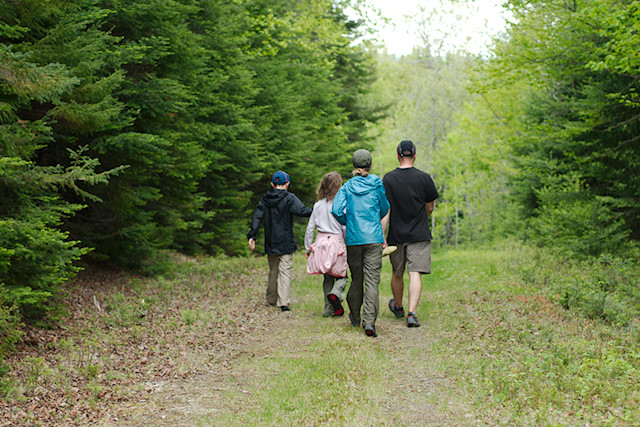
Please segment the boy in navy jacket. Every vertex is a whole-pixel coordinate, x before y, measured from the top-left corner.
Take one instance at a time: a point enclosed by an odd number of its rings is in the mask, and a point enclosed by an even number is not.
[[[293,216],[310,217],[312,210],[304,205],[293,193],[288,192],[290,181],[289,175],[283,171],[278,171],[273,174],[271,183],[272,189],[263,196],[253,213],[252,224],[248,236],[248,244],[251,251],[255,250],[255,238],[263,221],[265,226],[265,252],[268,256],[269,274],[266,295],[267,302],[271,305],[277,305],[283,311],[290,311],[292,254],[297,248],[293,232]]]

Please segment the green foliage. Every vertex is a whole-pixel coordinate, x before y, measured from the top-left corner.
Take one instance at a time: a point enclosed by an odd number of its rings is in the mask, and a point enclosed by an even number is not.
[[[637,45],[637,2],[618,3],[608,0],[599,0],[583,4],[555,3],[535,0],[508,2],[515,18],[508,31],[508,37],[496,43],[495,57],[486,62],[486,78],[480,92],[491,94],[509,85],[512,94],[522,105],[516,108],[509,99],[498,99],[493,108],[506,126],[502,133],[510,147],[516,172],[510,180],[523,217],[531,219],[531,235],[536,241],[558,246],[575,255],[597,255],[603,252],[619,251],[628,237],[637,238],[640,232],[640,213],[635,202],[640,196],[639,151],[636,143],[640,120],[637,98],[637,77],[640,72],[637,53],[630,50],[630,45]]]
[[[88,186],[107,183],[109,177],[123,168],[99,171],[100,162],[87,154],[88,148],[82,145],[69,146],[60,143],[55,150],[57,159],[50,155],[50,145],[65,139],[58,132],[68,126],[78,130],[77,134],[86,134],[89,130],[81,128],[88,123],[100,127],[110,120],[101,113],[116,114],[104,99],[90,105],[88,121],[80,120],[81,106],[69,100],[73,93],[84,84],[82,77],[76,74],[72,65],[46,59],[50,52],[41,48],[38,38],[45,36],[47,23],[57,21],[66,11],[53,4],[42,7],[34,3],[25,3],[20,7],[5,2],[0,6],[4,23],[0,40],[0,183],[0,292],[0,358],[4,357],[21,336],[17,327],[20,319],[36,323],[55,310],[61,284],[74,276],[79,268],[73,263],[90,250],[80,246],[78,240],[68,240],[69,233],[61,228],[63,221],[83,208],[83,200],[100,201],[96,196],[87,191]],[[61,36],[48,47],[58,47],[66,38]],[[85,90],[81,96],[91,97]]]
[[[517,259],[513,266],[525,282],[539,287],[557,303],[566,309],[592,319],[599,319],[610,324],[629,329],[636,328],[640,319],[640,291],[638,284],[640,273],[637,263],[637,248],[628,250],[624,256],[604,254],[596,258],[578,259],[567,258],[562,252],[547,252],[536,248],[521,253],[523,257]]]
[[[0,172],[0,188],[6,201],[12,201],[4,208],[3,217],[0,221],[0,283],[7,292],[7,301],[10,306],[19,308],[25,318],[32,319],[40,318],[52,308],[51,304],[57,295],[60,285],[74,276],[78,269],[73,263],[90,250],[78,246],[79,242],[67,240],[68,234],[58,228],[64,217],[72,215],[84,206],[62,201],[58,194],[64,190],[72,190],[78,195],[95,198],[77,185],[81,182],[91,184],[106,182],[109,175],[119,170],[95,174],[97,160],[72,152],[70,156],[73,160],[71,166],[63,169],[60,165],[53,167],[38,167],[27,161],[4,156],[0,161],[4,166]]]
[[[435,238],[444,243],[478,242],[495,240],[514,233],[518,228],[519,217],[513,202],[509,198],[511,187],[510,180],[515,172],[509,155],[511,151],[501,121],[496,118],[491,106],[496,98],[503,99],[509,95],[509,90],[488,94],[475,94],[468,96],[464,103],[453,116],[454,124],[434,153],[433,158],[434,169],[442,189],[434,214],[436,221]],[[481,75],[469,68],[468,75],[479,80]]]
[[[8,385],[4,377],[8,372],[7,368],[3,361],[7,355],[13,351],[23,335],[23,332],[19,329],[20,325],[20,316],[16,309],[17,305],[11,301],[15,296],[10,293],[7,289],[0,287],[0,369],[0,395],[4,395],[7,390],[5,386]],[[4,274],[0,272],[0,278]]]
[[[364,128],[376,119],[375,108],[364,108],[363,97],[371,83],[369,57],[362,47],[352,43],[359,30],[342,12],[342,6],[327,0],[307,0],[300,2],[221,2],[217,0],[179,1],[76,1],[48,3],[43,9],[37,2],[3,3],[2,54],[12,61],[3,61],[2,75],[10,84],[11,96],[20,95],[21,101],[1,104],[0,113],[8,123],[0,131],[0,142],[26,159],[37,154],[38,166],[69,165],[65,150],[88,146],[87,155],[100,159],[101,170],[126,169],[107,184],[92,188],[93,199],[82,186],[63,194],[64,200],[87,207],[64,220],[63,228],[75,240],[94,249],[92,257],[144,270],[158,251],[171,248],[187,252],[245,253],[244,235],[252,206],[275,169],[287,169],[294,178],[294,189],[305,200],[311,201],[318,179],[340,159],[346,174],[353,145],[368,146]]]
[[[595,256],[601,253],[624,253],[628,246],[629,231],[621,217],[615,214],[615,199],[608,197],[597,196],[590,192],[577,180],[561,182],[571,177],[549,177],[548,184],[535,192],[539,202],[538,215],[530,220],[529,238],[533,241],[557,248],[568,255],[575,257],[580,257],[584,255]]]
[[[378,117],[377,109],[363,102],[371,84],[371,56],[355,41],[359,29],[341,10],[349,3],[326,0],[281,1],[159,0],[78,0],[42,2],[0,2],[0,290],[5,291],[6,344],[9,348],[16,338],[10,331],[16,314],[29,321],[39,321],[54,310],[61,284],[71,279],[78,270],[78,261],[84,256],[157,275],[173,268],[164,250],[237,254],[247,253],[245,236],[253,205],[268,187],[268,178],[277,169],[286,169],[293,178],[293,190],[310,205],[319,179],[330,169],[348,173],[352,149],[371,146],[365,128]]]
[[[388,115],[373,129],[378,143],[374,160],[374,170],[384,173],[397,167],[396,148],[400,140],[411,139],[416,144],[418,151],[416,166],[433,174],[435,180],[439,171],[433,170],[435,157],[438,150],[446,144],[447,135],[456,125],[456,113],[470,96],[466,87],[468,80],[467,74],[473,59],[464,55],[451,54],[444,57],[433,56],[428,49],[414,51],[411,55],[400,58],[384,54],[378,54],[378,79],[374,85],[375,97],[370,98],[373,104],[389,105]],[[444,183],[436,181],[438,188]]]
[[[470,81],[482,82],[483,72],[474,69],[474,61],[471,56],[462,54],[449,54],[445,56],[433,56],[427,48],[414,50],[411,55],[400,59],[382,54],[378,56],[380,77],[374,86],[374,95],[379,103],[391,104],[388,115],[372,131],[377,132],[378,144],[373,168],[382,174],[398,166],[395,150],[398,143],[404,139],[412,139],[418,147],[416,166],[431,174],[440,194],[433,215],[433,234],[436,244],[454,244],[494,239],[512,232],[518,222],[515,208],[508,198],[511,187],[508,182],[515,172],[509,156],[511,149],[504,134],[504,124],[496,118],[492,103],[510,99],[511,92],[507,89],[489,94],[469,94]]]

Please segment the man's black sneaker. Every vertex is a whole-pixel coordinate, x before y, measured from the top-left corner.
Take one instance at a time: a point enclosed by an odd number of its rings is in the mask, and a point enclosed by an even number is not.
[[[397,307],[395,304],[395,299],[392,298],[388,303],[389,309],[393,312],[396,317],[396,318],[400,318],[404,317],[404,311],[403,307]]]
[[[350,314],[348,316],[352,326],[357,327],[361,326],[360,325],[360,322],[357,322],[354,317],[352,313],[348,313]]]
[[[281,306],[280,308],[282,312],[291,311],[291,308],[290,307],[285,305],[286,306]]]
[[[368,336],[373,337],[377,337],[375,326],[371,324],[366,324],[364,327],[365,334]]]
[[[411,313],[411,311],[408,315],[406,320],[408,328],[409,327],[420,327],[420,324],[415,313]]]

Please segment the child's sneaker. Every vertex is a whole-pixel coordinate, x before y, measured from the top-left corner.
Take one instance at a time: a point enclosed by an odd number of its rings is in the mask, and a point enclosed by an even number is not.
[[[409,313],[406,320],[408,328],[409,327],[420,327],[420,323],[419,323],[416,315],[414,314],[416,313],[409,312]]]
[[[396,317],[396,318],[400,318],[404,317],[404,311],[403,307],[397,307],[395,304],[395,299],[392,298],[388,303],[389,309],[393,312]]]
[[[329,293],[327,296],[327,299],[328,301],[332,306],[334,310],[335,311],[341,308],[341,302],[339,298],[334,294]]]
[[[291,308],[288,306],[284,305],[280,307],[281,311],[284,312],[291,311]]]
[[[334,294],[328,294],[327,296],[327,300],[329,301],[332,306],[334,311],[332,315],[333,316],[341,316],[344,314],[344,310],[341,303],[340,299]]]

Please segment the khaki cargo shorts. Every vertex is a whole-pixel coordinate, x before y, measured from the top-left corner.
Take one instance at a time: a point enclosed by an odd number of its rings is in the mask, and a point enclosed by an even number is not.
[[[389,256],[395,277],[402,277],[406,266],[407,272],[418,272],[424,274],[431,274],[431,241],[416,242],[397,244],[398,249]]]

